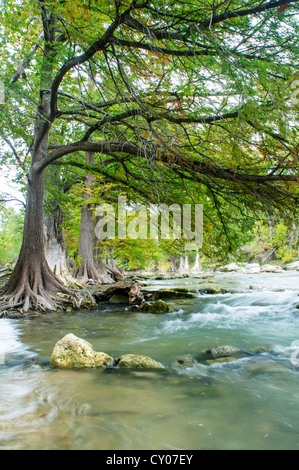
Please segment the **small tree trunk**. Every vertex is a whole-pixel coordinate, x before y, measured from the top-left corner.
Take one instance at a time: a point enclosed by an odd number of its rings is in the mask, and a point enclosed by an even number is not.
[[[184,257],[182,256],[180,256],[180,263],[178,268],[177,271],[178,274],[184,274],[185,272],[185,266]]]
[[[97,266],[94,257],[93,249],[94,247],[94,216],[93,205],[88,203],[88,200],[92,199],[91,193],[94,177],[91,175],[87,175],[85,182],[85,190],[83,195],[84,201],[81,212],[81,217],[79,243],[78,254],[80,261],[80,266],[74,275],[85,283],[91,280],[97,283],[109,284],[114,282],[105,266]],[[86,162],[90,164],[94,163],[94,153],[86,152]]]
[[[199,273],[201,270],[201,266],[199,262],[199,253],[197,250],[196,255],[196,257],[194,265],[191,270],[192,273],[195,274]]]
[[[82,287],[82,284],[72,276],[70,272],[71,268],[71,261],[68,255],[62,228],[63,216],[61,208],[56,204],[51,214],[44,214],[43,226],[44,238],[44,247],[46,259],[50,268],[58,279],[65,285],[76,287]]]

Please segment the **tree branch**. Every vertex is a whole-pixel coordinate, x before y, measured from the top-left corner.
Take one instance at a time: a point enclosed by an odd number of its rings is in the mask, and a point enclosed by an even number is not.
[[[99,153],[109,155],[116,152],[125,153],[152,161],[156,160],[165,163],[169,163],[169,155],[164,154],[158,155],[158,147],[151,149],[142,148],[132,143],[126,141],[120,142],[115,141],[85,142],[80,141],[75,143],[61,147],[55,150],[42,160],[33,164],[32,171],[41,172],[50,164],[66,155],[79,151]],[[294,182],[298,181],[298,175],[282,174],[275,174],[274,172],[265,175],[261,175],[241,173],[228,169],[219,167],[210,163],[207,164],[202,161],[195,160],[190,157],[186,158],[182,156],[176,156],[176,159],[172,166],[182,168],[186,168],[191,171],[211,177],[233,182],[255,183],[262,184],[272,182]]]
[[[289,5],[295,3],[299,3],[299,0],[279,0],[277,1],[271,1],[255,7],[243,10],[228,11],[198,24],[199,28],[203,27],[206,28],[229,19],[239,18],[266,12],[267,11],[278,8],[283,5]]]

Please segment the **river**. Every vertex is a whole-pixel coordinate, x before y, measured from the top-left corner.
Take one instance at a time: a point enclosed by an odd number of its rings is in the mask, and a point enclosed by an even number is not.
[[[153,281],[148,288],[183,287],[195,291],[208,286],[218,286],[226,290],[223,294],[198,295],[193,299],[171,301],[173,312],[161,315],[131,312],[124,306],[104,304],[97,310],[68,313],[55,313],[29,319],[0,319],[0,450],[275,450],[299,450],[299,368],[297,356],[299,333],[298,287],[299,272],[290,271],[279,274],[243,274],[231,273],[175,280]],[[92,343],[95,349],[117,357],[125,353],[135,353],[149,356],[165,365],[166,371],[102,370],[68,370],[51,368],[48,363],[55,343],[70,332]],[[189,354],[197,358],[210,346],[223,344],[232,346],[249,353],[235,361],[210,365],[198,364],[191,368],[175,370],[170,367],[176,356]]]

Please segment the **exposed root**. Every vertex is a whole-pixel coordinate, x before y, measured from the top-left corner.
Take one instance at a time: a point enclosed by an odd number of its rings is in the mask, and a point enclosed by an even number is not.
[[[0,316],[11,310],[17,310],[22,313],[26,313],[30,311],[41,312],[45,312],[61,310],[66,310],[67,306],[73,309],[81,309],[84,304],[94,305],[95,302],[91,294],[85,290],[76,290],[71,288],[67,288],[52,272],[45,261],[40,266],[27,266],[23,268],[22,264],[17,265],[8,282],[0,291]]]
[[[98,268],[94,262],[88,261],[82,261],[80,267],[74,272],[74,276],[78,279],[83,283],[87,284],[91,280],[97,284],[111,284],[115,281],[111,276],[107,268],[103,265]]]

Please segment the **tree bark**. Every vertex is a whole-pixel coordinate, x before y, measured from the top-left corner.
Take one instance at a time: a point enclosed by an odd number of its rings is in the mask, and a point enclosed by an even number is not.
[[[110,284],[114,282],[107,268],[103,265],[97,266],[94,257],[94,214],[93,205],[87,202],[92,199],[92,186],[94,178],[90,173],[85,180],[85,190],[83,196],[84,202],[81,211],[81,217],[78,256],[80,259],[80,265],[75,273],[75,277],[80,279],[84,284],[91,280],[97,283],[104,284]],[[94,153],[90,152],[86,152],[86,163],[90,164],[94,164]]]
[[[38,109],[32,149],[32,158],[31,167],[28,177],[28,183],[22,247],[15,267],[8,281],[1,291],[0,311],[9,308],[17,308],[24,312],[31,310],[54,310],[63,306],[64,302],[56,293],[70,294],[63,284],[52,272],[46,260],[44,249],[43,219],[44,209],[44,171],[37,170],[34,165],[39,164],[47,153],[49,130],[47,118],[50,110],[50,93],[47,91],[50,87],[53,65],[52,60],[55,56],[55,34],[54,30],[55,20],[52,15],[48,16],[42,7],[42,16],[45,36],[44,59],[41,70],[40,92],[40,101]]]
[[[56,203],[55,206],[50,214],[44,214],[43,226],[44,238],[44,250],[46,259],[50,268],[54,274],[64,285],[72,287],[83,287],[83,285],[71,275],[72,266],[72,262],[68,254],[63,231],[62,229],[63,217],[61,208]]]
[[[3,298],[8,307],[17,307],[26,312],[31,309],[38,310],[55,310],[61,303],[61,299],[55,295],[58,293],[69,293],[61,281],[54,275],[49,266],[45,257],[44,250],[43,223],[43,207],[44,185],[44,177],[42,173],[31,172],[28,185],[23,240],[19,257],[15,267],[7,283],[2,290]]]

